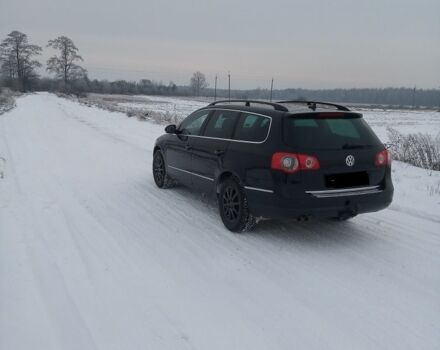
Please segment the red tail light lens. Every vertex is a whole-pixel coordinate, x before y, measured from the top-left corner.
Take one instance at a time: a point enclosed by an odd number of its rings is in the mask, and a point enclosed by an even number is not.
[[[382,166],[390,166],[391,164],[391,157],[389,151],[385,149],[376,154],[375,159],[375,165],[379,167]]]
[[[318,170],[320,169],[320,165],[318,160],[316,157],[308,155],[300,154],[298,154],[300,166],[301,170]]]
[[[271,164],[271,168],[276,170],[280,170],[289,173],[294,173],[300,170],[316,170],[320,169],[320,165],[318,160],[316,157],[308,155],[282,152],[278,152],[273,154]]]

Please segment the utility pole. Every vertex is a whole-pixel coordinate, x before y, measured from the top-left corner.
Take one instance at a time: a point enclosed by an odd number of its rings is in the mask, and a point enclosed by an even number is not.
[[[218,78],[216,73],[215,80],[215,84],[214,97],[214,101],[216,101],[217,93],[217,80]]]
[[[272,102],[273,87],[274,78],[272,77],[271,83],[270,96],[270,102]]]
[[[231,100],[230,85],[230,76],[231,78],[230,73],[230,71],[228,71],[228,98],[229,102]]]
[[[438,110],[440,113],[440,86],[439,89],[439,105]]]
[[[415,108],[415,102],[416,90],[416,86],[414,86],[412,100],[412,104],[414,110]]]

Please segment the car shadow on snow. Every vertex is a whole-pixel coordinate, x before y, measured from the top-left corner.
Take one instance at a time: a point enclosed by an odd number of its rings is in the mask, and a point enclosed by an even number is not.
[[[370,232],[371,230],[363,224],[359,225],[362,218],[358,217],[347,221],[317,220],[312,219],[308,221],[302,222],[293,219],[287,220],[260,220],[253,230],[242,233],[233,233],[229,231],[223,226],[218,210],[217,200],[215,194],[201,194],[184,186],[178,185],[172,189],[166,190],[168,194],[179,196],[179,200],[184,199],[192,207],[196,210],[200,211],[200,215],[205,215],[216,221],[218,224],[214,230],[226,234],[233,235],[234,239],[244,240],[251,239],[275,242],[283,245],[290,244],[314,245],[318,246],[325,245],[338,245],[346,247],[350,245],[363,245],[375,242],[374,236]]]
[[[328,245],[339,245],[341,246],[366,244],[370,242],[372,238],[368,234],[363,228],[356,223],[357,218],[349,221],[342,222],[326,220],[313,220],[304,222],[300,222],[296,220],[263,220],[251,231],[245,233],[245,236],[257,237],[259,239],[263,239],[279,241],[285,244],[297,244],[317,246]]]

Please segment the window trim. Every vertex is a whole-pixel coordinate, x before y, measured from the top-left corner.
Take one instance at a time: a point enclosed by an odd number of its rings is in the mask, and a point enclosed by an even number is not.
[[[243,143],[258,144],[262,144],[266,142],[269,137],[271,131],[272,123],[272,117],[270,116],[258,113],[232,109],[216,108],[207,108],[203,110],[209,110],[210,113],[205,121],[205,125],[202,126],[201,130],[205,131],[206,124],[208,120],[212,117],[213,113],[211,113],[219,110],[222,111],[226,111],[239,112],[236,124],[235,123],[234,130],[232,136],[233,137],[235,133],[235,130],[237,126],[238,120],[241,116],[242,113],[247,113],[256,115],[264,117],[269,119],[269,126],[267,134],[263,141],[252,141],[240,140],[231,138],[229,139],[213,137],[200,135],[185,135],[185,137],[191,137],[207,139],[221,140],[233,142]]]
[[[198,131],[198,135],[188,134],[184,134],[182,135],[187,137],[190,136],[196,136],[200,135],[200,133],[204,132],[204,130],[206,126],[207,123],[211,117],[213,113],[212,114],[212,110],[209,110],[207,117],[206,117]],[[176,129],[179,130],[181,126],[181,125],[186,119],[190,117],[194,114],[199,112],[203,112],[205,110],[201,109],[203,110],[197,110],[191,113],[178,124]]]
[[[269,119],[269,128],[268,126],[266,137],[261,141],[253,141],[238,139],[234,139],[237,141],[255,143],[264,143],[267,139],[270,132],[272,122],[272,118],[268,116],[262,114],[244,111],[242,111],[239,115],[239,116],[236,122],[233,135],[232,134],[233,139],[236,135],[240,119],[241,119],[243,115],[250,116],[248,115],[261,116],[268,119]]]

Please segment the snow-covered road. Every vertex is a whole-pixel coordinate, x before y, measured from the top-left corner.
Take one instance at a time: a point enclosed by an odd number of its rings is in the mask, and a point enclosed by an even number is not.
[[[160,190],[155,187],[150,171],[151,151],[155,138],[162,133],[163,126],[138,121],[119,114],[91,108],[48,94],[35,94],[19,98],[15,109],[0,117],[0,157],[5,157],[4,178],[0,180],[0,348],[5,350],[28,349],[223,349],[440,349],[440,219],[435,207],[439,198],[432,200],[434,208],[425,213],[395,206],[382,212],[364,215],[345,223],[313,222],[263,222],[253,232],[240,235],[230,233],[222,225],[214,203],[184,188]],[[396,183],[397,199],[404,182]],[[407,202],[421,201],[419,196]]]

